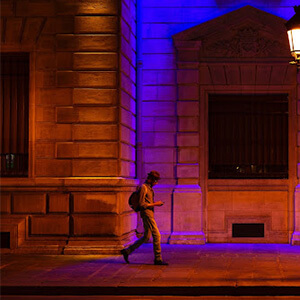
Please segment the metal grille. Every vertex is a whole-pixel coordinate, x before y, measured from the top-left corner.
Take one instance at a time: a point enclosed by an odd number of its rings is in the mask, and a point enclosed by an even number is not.
[[[288,94],[279,94],[269,95],[209,95],[209,178],[284,178],[288,178]]]
[[[242,224],[234,223],[236,224],[232,224],[232,237],[264,237],[264,224],[262,223],[240,223]]]

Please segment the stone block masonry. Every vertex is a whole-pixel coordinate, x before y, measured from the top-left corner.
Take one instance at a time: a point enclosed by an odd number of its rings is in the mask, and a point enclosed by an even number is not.
[[[11,243],[13,247],[9,250],[18,253],[38,253],[59,254],[68,251],[68,241],[72,239],[72,254],[93,253],[95,244],[102,244],[97,246],[99,253],[114,253],[123,248],[122,243],[129,243],[132,236],[132,231],[135,226],[135,215],[128,206],[127,200],[137,181],[105,179],[107,180],[96,179],[92,180],[82,177],[78,180],[69,178],[62,186],[62,180],[45,178],[45,180],[34,182],[20,189],[32,190],[30,192],[14,191],[14,187],[5,187],[8,191],[1,194],[1,216],[4,228],[10,232]],[[76,248],[76,241],[80,241],[90,236],[89,243]],[[22,230],[17,230],[19,222],[22,226]],[[38,185],[41,192],[34,192]],[[45,184],[47,187],[42,188]]]
[[[11,237],[23,243],[10,250],[22,253],[61,253],[70,251],[65,247],[72,238],[72,253],[88,253],[95,243],[99,243],[98,252],[115,253],[132,241],[135,227],[135,215],[126,204],[128,196],[137,184],[135,171],[136,99],[136,25],[135,0],[73,1],[62,0],[32,1],[5,0],[1,10],[3,37],[1,41],[1,52],[30,52],[29,123],[29,178],[4,178],[1,182],[1,213],[8,220],[23,218],[22,225],[26,229],[21,238],[16,233]],[[74,243],[88,236],[92,237],[85,247],[78,247]]]
[[[13,251],[24,253],[35,251],[41,253],[117,253],[125,246],[133,242],[137,216],[127,206],[128,196],[138,183],[136,177],[140,179],[153,169],[161,173],[162,179],[155,189],[156,199],[165,201],[165,206],[157,210],[157,222],[162,231],[162,242],[201,244],[207,242],[291,242],[298,245],[300,239],[298,186],[299,172],[299,107],[299,75],[297,82],[296,68],[287,64],[291,60],[283,18],[289,19],[292,7],[273,2],[261,5],[259,9],[249,5],[236,9],[235,4],[222,1],[217,4],[207,0],[177,0],[171,1],[149,0],[138,1],[134,0],[73,0],[3,0],[1,11],[1,52],[26,52],[30,54],[29,117],[29,178],[1,178],[1,218],[5,217],[7,230],[13,238]],[[288,178],[273,179],[263,178],[234,179],[228,178],[212,178],[210,158],[215,151],[210,149],[211,133],[210,100],[216,95],[288,95]],[[236,239],[231,237],[234,223],[264,223],[266,235],[263,239]],[[261,146],[254,142],[250,149]],[[225,144],[221,137],[217,145]],[[272,137],[277,138],[275,126]],[[277,157],[270,153],[263,156]]]

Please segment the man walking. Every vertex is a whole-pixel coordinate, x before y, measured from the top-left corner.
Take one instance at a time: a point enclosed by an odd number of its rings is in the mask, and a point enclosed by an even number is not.
[[[154,202],[154,195],[153,186],[157,184],[157,183],[160,178],[160,174],[156,171],[151,171],[148,176],[144,184],[140,187],[139,198],[140,214],[143,221],[144,231],[144,235],[133,244],[129,247],[122,250],[121,253],[128,264],[129,262],[128,256],[135,250],[150,239],[151,233],[153,238],[153,248],[155,257],[154,262],[155,265],[169,265],[162,260],[161,251],[161,246],[160,244],[161,236],[154,217],[154,206],[162,206],[164,203],[161,201]]]

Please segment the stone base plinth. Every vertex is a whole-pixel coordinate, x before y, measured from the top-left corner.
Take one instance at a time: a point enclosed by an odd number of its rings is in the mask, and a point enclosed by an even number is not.
[[[111,254],[116,255],[120,254],[120,251],[125,248],[132,244],[136,239],[136,235],[134,231],[125,237],[119,238],[108,238],[94,239],[90,237],[82,238],[71,238],[66,245],[63,250],[63,254],[70,255],[75,255],[90,254],[94,255],[105,254]]]
[[[291,243],[293,245],[300,245],[300,232],[294,232],[292,236]]]
[[[11,177],[2,181],[1,192],[1,232],[5,232],[10,239],[10,244],[0,252],[27,254],[119,254],[119,251],[135,241],[136,216],[128,205],[128,198],[139,182],[135,179],[116,177],[100,177],[90,178],[79,177],[75,178],[52,178],[20,179],[17,184]],[[18,185],[17,193],[15,190]]]
[[[55,255],[65,254],[66,255],[103,255],[107,254],[118,255],[123,248],[127,247],[132,244],[136,239],[136,235],[134,231],[121,237],[107,237],[103,238],[97,237],[73,237],[69,238],[65,237],[56,237],[58,238],[50,237],[41,237],[37,238],[31,237],[22,243],[18,248],[9,249],[5,252],[23,254]]]
[[[25,239],[26,231],[26,217],[19,217],[1,216],[0,231],[3,232],[7,232],[9,233],[9,237],[10,243],[9,248],[1,248],[1,252],[8,252],[12,251],[22,245]]]
[[[55,242],[51,242],[47,243],[42,241],[40,242],[31,243],[33,242],[27,242],[19,248],[15,249],[9,253],[23,254],[27,254],[46,255],[58,255],[63,254],[63,250],[66,243],[64,241],[60,242],[59,241]]]
[[[169,243],[170,235],[171,237],[171,232],[164,231],[160,231],[161,237],[161,244],[167,244]],[[152,236],[151,236],[147,243],[153,243],[153,240]],[[138,233],[137,236],[137,238],[141,238],[139,237],[143,236],[143,233]]]
[[[169,244],[178,244],[197,245],[201,245],[205,244],[206,240],[205,241],[205,236],[203,232],[172,232],[172,233],[169,239]]]
[[[171,244],[205,244],[205,235],[203,231],[203,227],[202,216],[203,213],[202,208],[202,192],[200,186],[196,185],[177,185],[174,190],[173,195],[173,231],[170,237],[169,242]]]

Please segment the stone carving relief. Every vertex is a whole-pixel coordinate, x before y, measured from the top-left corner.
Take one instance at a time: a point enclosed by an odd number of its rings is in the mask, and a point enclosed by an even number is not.
[[[275,40],[271,40],[265,37],[260,34],[259,30],[252,27],[245,27],[239,29],[232,39],[228,39],[220,40],[210,44],[206,48],[204,44],[204,50],[205,56],[209,56],[236,57],[258,57],[275,56],[277,52],[279,57],[281,53],[285,53],[286,49],[282,44]]]

